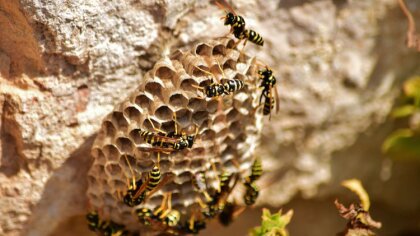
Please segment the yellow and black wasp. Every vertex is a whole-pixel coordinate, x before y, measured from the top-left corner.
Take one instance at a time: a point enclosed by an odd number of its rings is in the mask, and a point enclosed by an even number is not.
[[[243,81],[238,79],[227,79],[222,68],[221,67],[219,62],[217,61],[222,76],[221,80],[222,80],[226,81],[221,83],[217,82],[214,82],[214,79],[216,79],[215,75],[213,74],[209,71],[203,70],[202,68],[196,67],[196,68],[205,73],[213,77],[210,84],[203,87],[193,86],[203,91],[206,95],[206,97],[211,98],[218,97],[224,95],[229,95],[242,89],[245,85]]]
[[[251,174],[247,177],[246,177],[245,181],[248,182],[253,182],[257,180],[261,177],[263,171],[262,168],[262,164],[261,159],[260,157],[256,157],[251,167]]]
[[[233,220],[245,210],[245,207],[240,207],[235,204],[236,203],[230,202],[226,202],[222,212],[220,213],[218,218],[220,223],[225,226],[227,226],[233,222]]]
[[[246,189],[244,196],[244,201],[246,205],[253,205],[258,197],[259,193],[259,189],[255,182],[245,182],[244,185]]]
[[[202,173],[198,173],[193,176],[192,182],[193,186],[199,193],[203,194],[207,202],[211,201],[212,199],[208,193],[207,190],[206,180],[205,178],[205,174],[204,172]]]
[[[87,213],[86,218],[88,222],[88,226],[90,230],[104,236],[126,236],[129,234],[128,232],[123,225],[118,224],[112,221],[106,221],[100,220],[98,213],[95,211],[94,211]]]
[[[223,211],[227,199],[232,190],[235,186],[238,179],[238,175],[235,175],[227,172],[223,172],[221,176],[219,178],[220,183],[219,185],[220,189],[214,193],[211,197],[211,200],[206,202],[205,204],[200,201],[199,202],[203,210],[202,209],[202,214],[207,218],[212,218],[219,214]]]
[[[278,112],[279,108],[279,101],[278,92],[276,86],[276,79],[274,75],[272,70],[266,66],[265,68],[258,71],[259,78],[261,82],[260,86],[258,87],[262,88],[262,90],[259,101],[260,105],[263,97],[264,98],[263,113],[263,115],[269,115],[271,119],[271,112],[274,108],[275,104],[276,106],[276,112]],[[274,92],[275,100],[273,96],[273,91],[274,89]]]
[[[188,148],[192,148],[192,147],[195,142],[196,136],[198,132],[198,128],[196,128],[196,133],[193,135],[188,135],[184,132],[179,133],[177,127],[176,120],[176,115],[174,112],[175,130],[167,133],[155,127],[154,128],[153,122],[149,119],[150,124],[152,125],[155,131],[159,131],[156,133],[148,131],[140,130],[140,135],[146,143],[152,144],[152,147],[139,147],[139,149],[143,151],[154,152],[159,152],[168,153],[181,150]]]
[[[127,191],[123,197],[123,201],[127,206],[133,207],[139,205],[146,200],[146,197],[150,196],[162,186],[169,181],[170,177],[166,175],[162,182],[162,175],[159,166],[154,165],[152,169],[148,174],[144,182],[141,178],[136,181],[134,177],[134,173],[130,163],[125,155],[126,160],[131,172],[132,176],[132,180],[129,186]]]
[[[248,40],[260,46],[263,46],[264,42],[264,38],[255,31],[251,29],[246,29],[245,25],[246,27],[245,21],[243,17],[236,14],[232,7],[225,1],[224,0],[222,5],[220,1],[216,1],[216,5],[220,8],[225,10],[226,12],[226,16],[222,17],[223,20],[224,18],[224,25],[230,25],[231,27],[230,32],[234,34],[234,35],[237,39],[241,40],[245,39],[244,46],[245,46]],[[226,11],[227,8],[228,11]]]
[[[152,223],[152,221],[155,217],[152,210],[148,208],[139,208],[135,210],[136,214],[138,218],[139,222],[145,225],[151,225]]]
[[[160,207],[153,212],[154,219],[170,227],[177,227],[181,216],[180,212],[174,209],[172,209],[172,201],[171,199],[172,193],[169,193],[165,194]]]
[[[253,165],[251,167],[251,174],[247,177],[245,179],[244,184],[245,188],[244,201],[246,205],[253,205],[258,197],[259,193],[259,189],[257,185],[256,186],[256,181],[261,177],[262,173],[262,165],[261,160],[258,156],[254,161]]]
[[[195,218],[195,214],[193,213],[190,218],[188,222],[187,220],[184,224],[179,225],[178,229],[183,235],[186,234],[197,234],[202,230],[206,228],[206,222],[202,219],[197,219]]]

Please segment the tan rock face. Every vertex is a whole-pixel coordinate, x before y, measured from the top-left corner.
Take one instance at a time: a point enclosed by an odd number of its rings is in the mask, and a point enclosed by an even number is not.
[[[201,193],[194,188],[193,181],[196,174],[204,173],[209,194],[213,194],[219,187],[219,176],[224,172],[239,174],[239,180],[250,174],[250,168],[261,128],[262,108],[258,103],[260,92],[255,59],[242,54],[235,48],[233,39],[223,38],[219,40],[212,40],[196,44],[191,50],[185,51],[178,50],[170,57],[158,61],[151,71],[146,74],[134,93],[116,107],[104,120],[92,149],[94,161],[88,175],[89,185],[87,192],[91,208],[99,210],[103,219],[111,219],[118,223],[127,225],[131,230],[145,227],[137,222],[136,216],[132,214],[133,208],[124,205],[121,195],[125,194],[128,188],[127,182],[133,178],[137,180],[147,175],[155,165],[160,167],[163,182],[167,177],[172,179],[137,208],[144,207],[156,209],[162,204],[163,194],[172,193],[172,208],[181,212],[181,222],[185,223],[194,212],[202,212],[197,197],[205,201]],[[143,140],[140,131],[149,131],[157,133],[159,129],[167,133],[175,131],[175,125],[178,133],[183,132],[189,135],[197,134],[193,148],[167,153],[145,152],[142,148],[152,147]],[[224,84],[227,79],[238,79],[245,83],[244,88],[227,96],[223,95],[218,98],[208,98],[199,87],[211,84],[211,80]],[[200,213],[194,217],[202,217]]]

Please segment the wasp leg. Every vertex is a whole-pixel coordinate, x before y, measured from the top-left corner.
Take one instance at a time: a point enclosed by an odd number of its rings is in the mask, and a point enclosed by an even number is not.
[[[166,206],[166,202],[167,200],[168,194],[164,194],[161,205],[159,205],[161,206],[152,213],[155,215],[157,215],[164,210],[165,210]]]
[[[166,217],[167,215],[172,209],[171,199],[172,193],[168,193],[167,201],[167,205],[166,209],[161,215],[159,218],[162,219]]]
[[[134,189],[136,188],[136,184],[135,175],[130,163],[129,162],[127,156],[128,155],[124,155],[125,160],[128,166],[132,176],[132,185]],[[129,181],[129,179],[126,180]],[[130,185],[129,183],[128,185]]]

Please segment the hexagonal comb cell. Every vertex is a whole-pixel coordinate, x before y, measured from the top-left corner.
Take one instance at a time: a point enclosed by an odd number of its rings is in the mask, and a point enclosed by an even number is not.
[[[249,143],[257,143],[261,119],[261,111],[257,112],[260,91],[257,87],[258,82],[250,68],[255,68],[255,60],[240,52],[235,48],[234,39],[222,38],[196,44],[190,51],[177,50],[167,58],[158,61],[154,67],[144,75],[143,80],[129,97],[117,106],[104,121],[92,149],[93,164],[88,175],[88,197],[93,209],[109,213],[109,218],[120,224],[124,224],[131,230],[139,230],[146,232],[151,229],[138,222],[131,209],[122,202],[120,194],[127,190],[127,181],[133,178],[144,180],[154,166],[157,166],[162,174],[162,185],[139,206],[154,209],[161,205],[164,194],[172,193],[172,206],[181,212],[181,223],[184,224],[191,216],[193,210],[200,206],[196,200],[200,193],[193,188],[192,183],[195,173],[200,172],[206,173],[209,194],[215,193],[218,183],[218,176],[226,169],[243,177],[249,174],[249,169],[239,169],[243,166],[251,166],[252,152],[249,148]],[[244,90],[229,96],[222,95],[218,98],[206,98],[204,93],[197,86],[209,85],[211,76],[203,71],[209,71],[218,77],[222,77],[218,62],[228,77],[242,80],[247,86]],[[167,147],[154,146],[145,142],[139,131],[144,130],[157,133],[153,126],[166,132],[158,135],[164,136],[176,129],[179,136],[183,133],[195,137],[192,147],[180,151]],[[246,115],[239,109],[247,109]],[[166,231],[163,226],[161,231]]]

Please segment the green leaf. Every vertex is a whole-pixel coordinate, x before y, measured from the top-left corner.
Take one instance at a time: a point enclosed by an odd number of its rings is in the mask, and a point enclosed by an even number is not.
[[[250,236],[288,236],[288,233],[285,227],[290,221],[293,214],[293,210],[289,210],[286,214],[282,215],[282,213],[281,209],[278,213],[274,214],[271,214],[269,210],[264,208],[263,210],[261,226],[253,228],[250,232]]]
[[[415,105],[420,105],[420,76],[414,76],[412,77],[411,77],[405,82],[403,86],[404,94],[408,97],[413,98],[415,101]]]
[[[397,130],[387,137],[382,146],[382,151],[387,154],[391,157],[396,160],[420,160],[420,135],[416,135],[412,130],[408,129],[401,129]]]
[[[397,118],[401,118],[409,116],[413,114],[416,110],[417,109],[416,106],[410,105],[403,105],[405,106],[398,107],[393,110],[391,114],[392,117]]]

